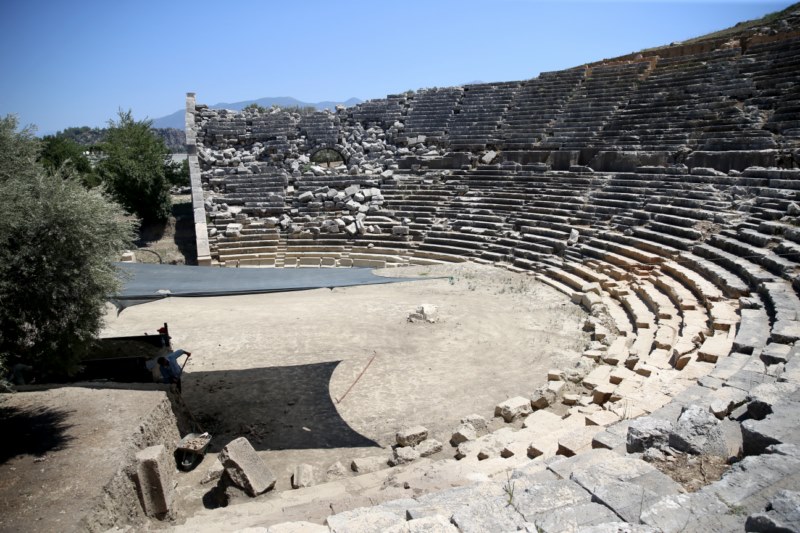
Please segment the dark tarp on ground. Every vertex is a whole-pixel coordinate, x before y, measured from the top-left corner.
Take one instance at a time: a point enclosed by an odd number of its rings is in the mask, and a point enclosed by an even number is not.
[[[196,297],[251,294],[390,283],[431,278],[398,278],[377,276],[368,268],[225,268],[132,263],[116,263],[122,272],[123,288],[112,300],[119,309],[167,297]]]

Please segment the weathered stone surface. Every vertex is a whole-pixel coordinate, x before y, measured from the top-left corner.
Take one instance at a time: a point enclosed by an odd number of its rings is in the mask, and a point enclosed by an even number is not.
[[[771,410],[765,418],[746,420],[741,424],[744,454],[750,455],[763,453],[769,445],[800,443],[800,425],[797,421],[797,415],[800,410],[800,390],[796,389],[782,398],[778,395],[773,396],[774,390],[771,389],[770,399],[767,401],[767,395],[759,395],[761,404],[758,408],[759,414]]]
[[[661,531],[653,527],[637,523],[615,522],[611,522],[593,526],[587,526],[579,528],[579,533],[662,533]]]
[[[452,435],[450,441],[451,445],[456,446],[464,442],[475,440],[478,436],[476,431],[474,427],[470,424],[462,423],[455,431]]]
[[[207,484],[217,480],[221,477],[224,472],[224,468],[219,460],[220,459],[215,458],[209,465],[206,472],[201,480],[201,484]]]
[[[292,475],[291,482],[292,488],[296,489],[300,488],[309,487],[314,484],[313,466],[306,464],[295,465]]]
[[[403,524],[399,524],[385,529],[382,533],[459,533],[459,530],[451,523],[447,517],[440,515],[434,515],[410,520]]]
[[[766,453],[761,455],[746,457],[741,461],[733,465],[723,478],[711,485],[705,487],[699,492],[711,494],[729,506],[738,508],[749,513],[760,512],[764,510],[773,494],[788,487],[800,487],[800,458],[793,455],[786,455],[779,453]]]
[[[249,528],[242,530],[240,530],[236,533],[329,533],[329,528],[323,525],[304,521],[299,521],[297,522],[289,522],[273,525],[265,529],[261,528]]]
[[[156,445],[144,449],[136,453],[136,478],[145,512],[150,517],[162,518],[169,513],[172,503],[174,492],[174,463],[164,445]]]
[[[427,457],[435,454],[442,451],[443,447],[442,443],[434,439],[426,439],[414,447],[415,451],[419,454],[420,457]]]
[[[511,422],[521,417],[526,416],[532,412],[531,401],[525,397],[517,396],[504,401],[497,405],[495,409],[495,416],[500,416],[507,422]]]
[[[488,423],[486,419],[482,416],[477,414],[471,414],[461,419],[460,423],[466,423],[472,425],[476,432],[479,437],[484,435],[488,433],[489,429]]]
[[[747,519],[745,526],[747,532],[771,533],[776,532],[800,532],[800,492],[788,490],[781,490],[771,498],[765,512],[751,514]]]
[[[270,489],[275,485],[276,477],[255,451],[247,439],[240,437],[227,444],[220,453],[219,458],[228,476],[234,484],[241,488],[252,497],[262,493]]]
[[[373,472],[390,467],[386,456],[371,456],[369,457],[363,457],[354,459],[351,463],[351,469],[355,472],[362,474]]]
[[[412,462],[420,457],[420,455],[418,451],[412,447],[407,446],[405,447],[398,447],[394,448],[392,457],[388,462],[393,466],[405,464]]]
[[[569,531],[578,531],[585,526],[592,526],[615,521],[619,519],[608,507],[594,502],[590,502],[571,506],[565,506],[541,514],[534,519],[537,532],[546,533],[559,533]]]
[[[407,446],[414,446],[425,440],[428,436],[428,429],[422,426],[413,426],[415,427],[405,428],[396,433],[396,439],[397,445],[402,447]]]
[[[660,448],[667,446],[669,442],[669,435],[672,430],[672,425],[669,421],[647,416],[637,418],[631,422],[628,428],[627,439],[627,450],[629,453],[642,452],[646,449],[653,447]]]
[[[797,389],[796,384],[786,383],[764,383],[753,388],[748,395],[748,413],[753,419],[761,420],[773,412],[773,408],[783,401]]]
[[[543,387],[537,388],[531,396],[530,403],[533,409],[543,409],[556,402],[557,396],[555,392],[547,387]]]
[[[405,519],[396,513],[380,510],[373,510],[370,508],[361,508],[333,515],[327,517],[326,523],[332,533],[371,533],[377,531],[381,531],[405,523]]]
[[[341,478],[347,475],[347,469],[339,460],[328,467],[326,471],[326,476],[327,480],[333,480]]]
[[[712,495],[701,493],[691,493],[666,496],[650,506],[643,511],[640,518],[642,523],[654,527],[659,531],[665,533],[675,533],[689,531],[699,533],[703,531],[741,531],[741,517],[727,515],[729,508],[717,498]],[[712,526],[731,525],[731,517],[735,525],[733,529]]]
[[[693,404],[683,410],[669,435],[669,445],[677,450],[693,454],[716,455],[722,457],[727,457],[728,451],[719,421],[707,410]]]

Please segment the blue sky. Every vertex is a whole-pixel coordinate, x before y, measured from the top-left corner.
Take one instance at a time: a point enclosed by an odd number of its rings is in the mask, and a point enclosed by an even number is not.
[[[41,134],[75,125],[103,126],[120,107],[133,110],[135,118],[157,118],[183,108],[186,91],[196,91],[199,102],[211,104],[275,96],[292,96],[304,101],[366,99],[423,87],[458,85],[472,81],[502,81],[532,78],[542,71],[566,68],[692,37],[787,7],[792,2],[768,1],[712,1],[491,0],[323,1],[319,0],[263,1],[101,0],[0,0],[0,115],[17,114],[22,124],[36,124]]]

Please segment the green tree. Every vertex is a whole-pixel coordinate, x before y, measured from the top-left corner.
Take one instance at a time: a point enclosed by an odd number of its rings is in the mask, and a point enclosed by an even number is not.
[[[77,175],[87,188],[99,185],[99,179],[86,156],[84,147],[69,138],[60,136],[45,136],[41,142],[41,149],[39,160],[45,168],[52,173],[63,171]]]
[[[142,218],[144,222],[156,222],[166,220],[170,213],[171,203],[167,177],[169,161],[169,152],[164,143],[151,129],[152,121],[147,120],[135,121],[130,111],[119,111],[119,120],[109,122],[105,140],[101,145],[105,158],[99,163],[97,168],[102,180],[106,183],[114,198],[130,212]]]
[[[253,102],[242,109],[242,111],[248,111],[260,113],[265,113],[269,110],[257,103]]]
[[[102,186],[88,191],[79,180],[62,170],[50,174],[36,160],[38,142],[25,130],[17,133],[15,117],[0,119],[0,146],[12,151],[1,150],[0,183],[3,193],[0,197],[0,354],[10,362],[18,361],[33,365],[39,373],[60,374],[73,370],[101,328],[105,300],[118,289],[120,281],[113,263],[121,251],[130,246],[134,235],[135,221],[125,214],[122,208],[105,196]]]

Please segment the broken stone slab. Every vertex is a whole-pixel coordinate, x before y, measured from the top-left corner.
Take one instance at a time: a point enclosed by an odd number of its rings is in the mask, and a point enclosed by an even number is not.
[[[305,521],[298,521],[296,522],[287,522],[270,526],[262,531],[259,531],[263,528],[248,528],[238,531],[238,533],[329,533],[330,529],[326,526]]]
[[[220,478],[224,472],[224,468],[218,458],[215,458],[208,467],[204,476],[199,483],[203,484],[207,484]]]
[[[491,150],[487,152],[481,157],[481,162],[484,164],[491,164],[497,156],[497,152],[493,150]]]
[[[653,527],[637,523],[615,522],[609,522],[592,526],[581,527],[579,531],[581,533],[661,533],[661,531]]]
[[[761,420],[757,419],[745,420],[741,426],[744,454],[750,455],[763,453],[770,445],[800,443],[800,426],[797,422],[797,414],[800,410],[800,391],[796,390],[772,405],[773,411]]]
[[[628,427],[626,446],[628,453],[642,452],[649,448],[662,448],[667,446],[669,442],[669,435],[672,430],[672,424],[668,421],[649,416],[645,416],[633,420]]]
[[[291,484],[294,489],[309,487],[313,485],[314,483],[313,467],[308,464],[302,464],[295,466],[291,478]]]
[[[442,451],[443,447],[442,443],[434,439],[426,439],[414,447],[415,451],[419,454],[420,457],[427,457]]]
[[[425,440],[428,436],[428,429],[422,426],[413,426],[415,427],[405,428],[396,433],[396,439],[397,445],[401,447],[408,446],[414,446]]]
[[[718,419],[722,419],[728,416],[737,408],[745,404],[748,396],[746,392],[736,388],[730,387],[722,387],[709,395],[710,400],[709,407],[710,412],[715,415]]]
[[[558,438],[558,447],[557,454],[571,457],[584,451],[592,448],[592,442],[594,435],[603,430],[602,426],[585,426],[569,432],[563,435]]]
[[[701,493],[711,494],[729,506],[736,508],[749,514],[763,511],[774,494],[788,487],[795,487],[800,486],[800,458],[793,455],[785,455],[778,453],[765,453],[761,455],[747,457],[732,466],[730,470],[718,481],[701,489]]]
[[[686,494],[668,495],[644,509],[639,519],[642,523],[654,527],[659,531],[665,533],[675,533],[689,531],[700,533],[702,531],[741,531],[741,517],[729,515],[729,507],[713,495],[701,493]],[[733,518],[734,527],[723,528],[717,527],[709,527],[703,530],[703,527],[712,526],[715,522],[719,525],[732,523],[726,518]]]
[[[277,478],[260,457],[246,438],[239,437],[226,445],[219,454],[219,459],[231,481],[237,486],[241,488],[250,496],[254,497],[274,487]]]
[[[367,533],[377,531],[383,531],[391,527],[404,524],[406,521],[404,517],[397,513],[369,508],[359,508],[350,511],[346,511],[338,514],[328,516],[325,522],[332,533]]]
[[[690,405],[682,410],[681,414],[669,435],[669,444],[672,448],[686,453],[706,455],[715,455],[721,457],[728,457],[728,450],[719,421],[708,410],[696,405]]]
[[[451,437],[450,442],[452,446],[457,446],[465,442],[474,440],[478,438],[475,428],[470,424],[466,423],[462,423],[454,432]]]
[[[749,393],[747,398],[748,404],[747,409],[750,416],[757,420],[761,420],[773,412],[774,407],[782,402],[798,388],[795,384],[787,383],[766,383],[755,386]]]
[[[336,461],[336,462],[329,466],[326,471],[326,479],[331,480],[338,479],[347,476],[347,469],[340,461]]]
[[[411,446],[407,447],[397,447],[393,449],[393,454],[389,461],[390,466],[396,466],[410,463],[420,458],[419,452]]]
[[[485,435],[489,432],[489,428],[487,420],[483,416],[476,414],[471,414],[461,419],[461,424],[466,423],[472,425],[476,432],[479,437]]]
[[[745,530],[749,532],[767,533],[778,532],[800,532],[800,492],[789,490],[781,490],[771,498],[764,512],[751,514],[747,519],[745,525]]]
[[[156,445],[144,449],[136,453],[136,479],[146,516],[162,519],[170,512],[174,492],[174,462],[164,445]]]
[[[450,522],[449,518],[438,514],[433,515],[410,520],[403,524],[399,524],[383,530],[383,533],[459,533],[459,530]]]
[[[351,470],[360,474],[365,474],[388,468],[389,466],[387,457],[383,456],[371,456],[369,457],[363,457],[354,459],[351,463]]]
[[[557,396],[554,391],[546,386],[544,386],[536,389],[531,396],[529,403],[531,404],[532,408],[538,410],[543,409],[553,404],[557,401]]]
[[[532,412],[531,401],[527,398],[520,396],[508,399],[502,402],[495,407],[495,416],[501,416],[507,423],[528,415]]]
[[[542,513],[534,518],[535,531],[543,533],[558,533],[566,531],[579,531],[581,527],[598,525],[618,520],[618,516],[606,506],[592,502],[570,506],[564,506],[551,511]]]
[[[422,304],[415,309],[415,311],[409,314],[407,319],[409,322],[424,321],[430,323],[435,323],[439,321],[438,310],[438,306],[431,304]]]

